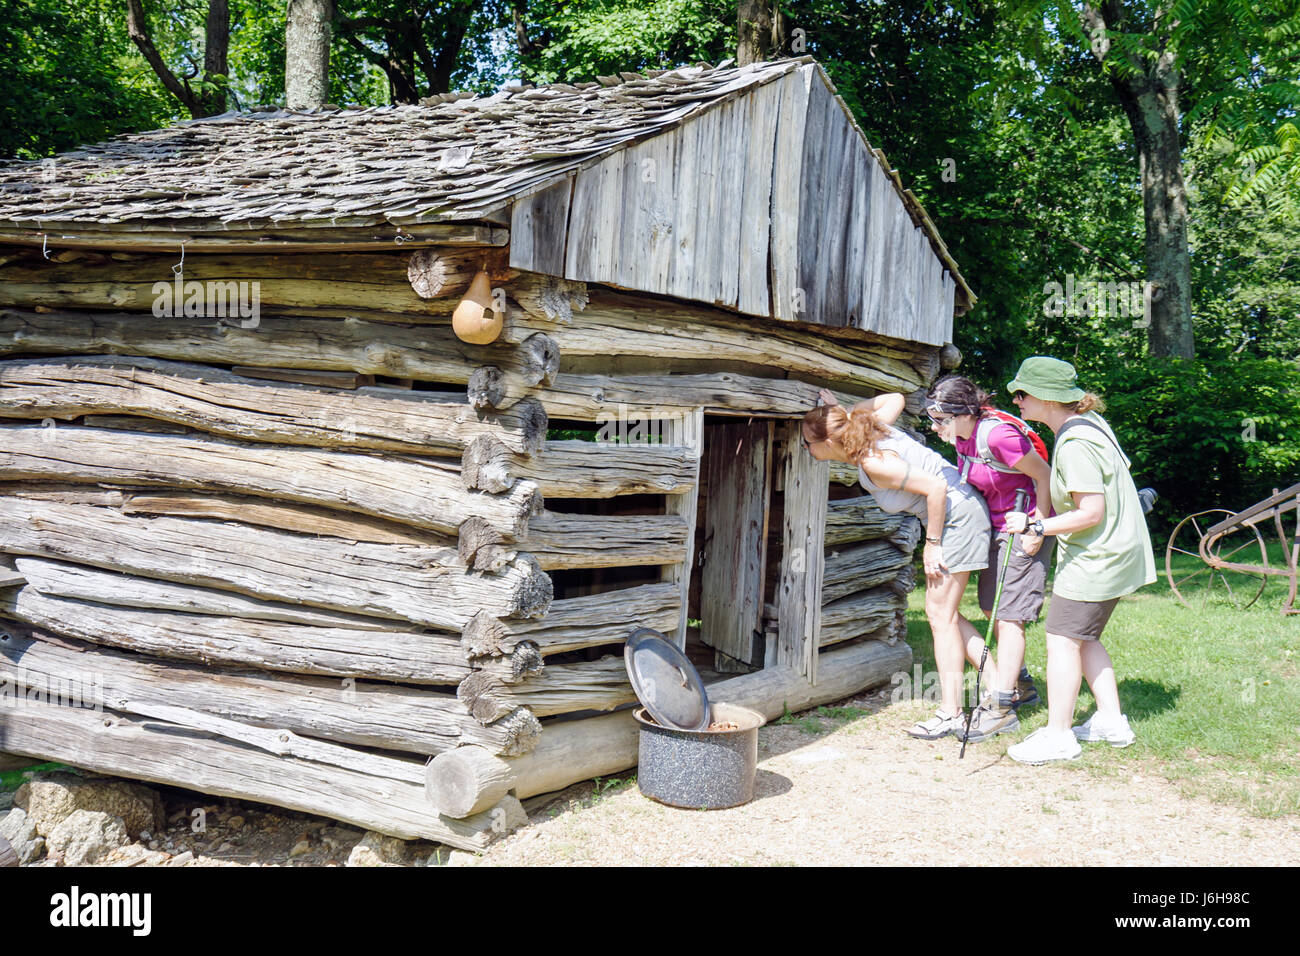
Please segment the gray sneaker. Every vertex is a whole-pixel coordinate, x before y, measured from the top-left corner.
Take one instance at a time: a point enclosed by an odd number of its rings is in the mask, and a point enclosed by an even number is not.
[[[994,703],[987,703],[980,706],[972,717],[968,738],[968,742],[977,742],[985,740],[1003,732],[1014,731],[1020,727],[1016,712],[1011,707],[1001,708]]]

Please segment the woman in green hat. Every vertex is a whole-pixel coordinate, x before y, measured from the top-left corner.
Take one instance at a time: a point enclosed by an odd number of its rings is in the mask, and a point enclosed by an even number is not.
[[[1005,528],[1012,533],[1056,536],[1056,571],[1046,624],[1049,724],[1006,751],[1013,760],[1036,764],[1080,756],[1080,741],[1104,741],[1125,748],[1136,739],[1120,706],[1112,660],[1099,638],[1119,599],[1156,579],[1151,543],[1139,497],[1129,471],[1129,463],[1108,424],[1097,414],[1105,408],[1100,398],[1077,387],[1075,368],[1066,362],[1042,356],[1026,359],[1008,388],[1024,419],[1045,422],[1056,435],[1051,464],[1050,492],[1055,516],[1031,522],[1025,513],[1008,513]],[[1097,702],[1097,712],[1081,726],[1071,727],[1082,677],[1086,677]]]

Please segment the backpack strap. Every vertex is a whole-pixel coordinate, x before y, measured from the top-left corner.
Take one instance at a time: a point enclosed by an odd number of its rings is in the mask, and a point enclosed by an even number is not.
[[[1104,435],[1119,455],[1121,466],[1123,462],[1123,453],[1118,445],[1105,429],[1091,420],[1081,417],[1077,417],[1066,421],[1058,433],[1055,447],[1059,447],[1067,432],[1077,425],[1087,425]]]
[[[974,435],[979,454],[978,461],[995,470],[1007,474],[1016,473],[1017,469],[1003,463],[993,455],[989,442],[989,437],[993,428],[1000,424],[1010,424],[996,417],[979,420]]]

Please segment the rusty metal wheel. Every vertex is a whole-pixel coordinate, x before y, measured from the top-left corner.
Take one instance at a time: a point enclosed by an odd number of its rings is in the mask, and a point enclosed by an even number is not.
[[[1213,605],[1228,605],[1242,611],[1254,604],[1265,588],[1268,576],[1264,571],[1215,566],[1204,562],[1199,552],[1199,546],[1207,530],[1235,513],[1224,509],[1212,509],[1187,516],[1178,524],[1170,536],[1166,551],[1166,577],[1174,594],[1184,606],[1204,608]],[[1217,563],[1250,564],[1257,556],[1260,569],[1268,569],[1267,546],[1256,526],[1235,528],[1215,541],[1208,553]],[[1175,554],[1190,556],[1199,564],[1199,568],[1175,567]]]

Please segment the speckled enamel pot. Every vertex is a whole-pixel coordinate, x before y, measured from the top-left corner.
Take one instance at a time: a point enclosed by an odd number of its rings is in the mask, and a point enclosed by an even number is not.
[[[638,783],[641,792],[652,799],[676,807],[696,809],[721,809],[742,805],[752,800],[757,761],[757,732],[766,719],[754,710],[723,703],[712,704],[714,722],[735,722],[739,729],[723,731],[685,731],[659,725],[640,707],[633,714],[640,725]]]

